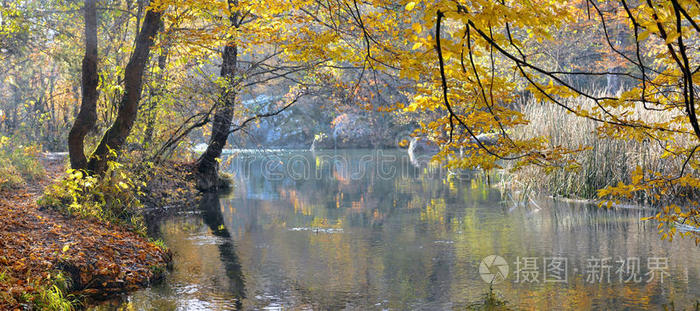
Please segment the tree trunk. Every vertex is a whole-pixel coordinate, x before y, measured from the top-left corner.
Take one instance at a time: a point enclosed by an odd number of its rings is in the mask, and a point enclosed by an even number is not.
[[[124,80],[124,94],[120,102],[116,118],[113,124],[105,133],[98,146],[93,153],[88,164],[88,170],[93,173],[100,174],[104,172],[106,168],[106,163],[110,156],[110,150],[118,151],[123,145],[128,137],[137,116],[138,104],[141,96],[143,75],[155,37],[161,25],[161,12],[149,9],[146,14],[141,30],[137,36],[134,50],[128,63],[125,69]]]
[[[238,52],[236,42],[230,41],[224,48],[220,75],[228,81],[228,87],[223,90],[219,105],[215,112],[212,128],[212,132],[208,146],[205,152],[197,161],[197,170],[196,174],[198,183],[198,188],[203,191],[214,191],[227,185],[219,179],[218,168],[218,159],[221,155],[222,151],[226,144],[232,122],[236,93],[234,87],[236,75],[237,60]],[[239,13],[236,11],[230,13],[230,17],[231,25],[236,28],[240,27]],[[229,10],[238,5],[238,0],[228,0]]]
[[[98,71],[98,53],[97,30],[96,0],[87,0],[85,3],[85,54],[82,64],[82,100],[79,112],[69,133],[68,140],[68,146],[70,162],[73,169],[80,169],[85,170],[87,167],[87,160],[84,151],[84,139],[88,132],[95,126],[97,118],[97,112],[96,108],[98,97],[98,93],[97,88],[99,80]]]

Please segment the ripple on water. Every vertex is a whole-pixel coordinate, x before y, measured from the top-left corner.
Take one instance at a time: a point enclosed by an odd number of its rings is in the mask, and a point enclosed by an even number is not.
[[[289,231],[310,231],[316,233],[327,233],[329,234],[342,233],[345,231],[341,228],[329,228],[309,227],[293,227],[295,228],[290,228]]]
[[[224,243],[226,239],[216,236],[195,235],[197,236],[191,236],[185,239],[192,241],[194,245],[200,246],[207,245],[220,245]]]
[[[454,241],[450,240],[437,240],[433,242],[436,244],[454,244]]]

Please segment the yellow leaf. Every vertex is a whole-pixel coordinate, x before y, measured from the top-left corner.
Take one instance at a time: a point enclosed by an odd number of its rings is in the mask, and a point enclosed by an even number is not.
[[[412,29],[413,29],[415,33],[421,33],[423,29],[421,24],[419,23],[415,23],[413,24],[412,25]]]
[[[409,11],[410,11],[415,7],[416,3],[412,1],[408,3],[405,7],[406,10]]]
[[[637,38],[638,41],[642,41],[648,38],[650,33],[649,31],[645,31],[641,33],[640,33]]]

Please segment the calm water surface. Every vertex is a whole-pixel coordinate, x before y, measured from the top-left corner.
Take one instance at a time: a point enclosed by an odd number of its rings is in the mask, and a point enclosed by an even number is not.
[[[159,221],[156,229],[174,253],[174,268],[164,283],[132,294],[120,302],[103,305],[102,309],[163,310],[331,310],[344,309],[367,310],[440,310],[463,309],[480,301],[490,286],[480,276],[480,262],[489,255],[497,255],[505,259],[508,269],[507,278],[492,287],[514,309],[660,309],[673,302],[677,310],[694,308],[700,296],[700,249],[688,241],[660,242],[654,224],[638,220],[652,212],[639,209],[602,209],[592,206],[541,199],[523,205],[490,185],[483,177],[467,174],[447,174],[438,168],[412,164],[405,152],[354,150],[350,151],[296,152],[239,152],[226,158],[224,169],[233,175],[236,187],[230,194],[204,197],[199,206]],[[492,266],[490,271],[496,273],[501,267]],[[627,261],[629,270],[619,260]]]

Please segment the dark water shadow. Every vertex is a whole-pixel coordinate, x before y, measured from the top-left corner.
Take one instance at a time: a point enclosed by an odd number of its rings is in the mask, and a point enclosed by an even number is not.
[[[235,305],[238,310],[242,309],[242,301],[245,297],[245,283],[241,269],[240,263],[231,234],[226,227],[221,209],[219,197],[216,193],[209,193],[202,196],[199,206],[203,220],[215,236],[221,238],[222,242],[218,244],[219,256],[224,268],[229,281],[229,288],[230,292],[236,299]]]

